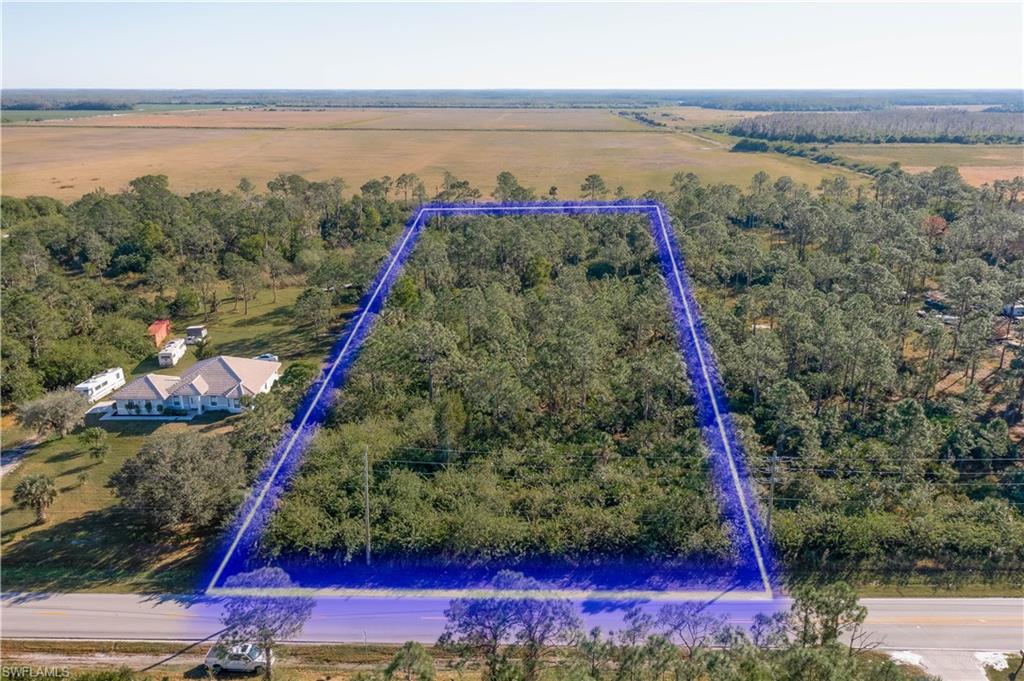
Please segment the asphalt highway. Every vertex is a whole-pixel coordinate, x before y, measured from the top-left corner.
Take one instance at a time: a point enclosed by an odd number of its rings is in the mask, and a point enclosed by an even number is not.
[[[981,652],[1010,652],[1024,647],[1024,598],[867,598],[860,601],[870,610],[866,626],[881,650],[919,655],[922,666],[947,681],[970,681],[986,678],[974,654]],[[140,596],[125,594],[4,594],[0,611],[0,636],[9,639],[161,640],[194,641],[215,635],[220,630],[218,605],[181,598]],[[444,627],[446,599],[386,598],[327,599],[320,601],[299,639],[303,641],[348,643],[421,641],[434,642]],[[582,603],[586,627],[619,628],[623,608]],[[736,624],[748,623],[754,614],[769,607],[762,603],[728,604],[719,607]]]

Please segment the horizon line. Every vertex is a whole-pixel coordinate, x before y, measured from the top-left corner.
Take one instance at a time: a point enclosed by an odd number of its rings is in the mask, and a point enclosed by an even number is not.
[[[0,87],[0,91],[32,90],[36,91],[57,90],[88,91],[256,91],[279,92],[523,92],[623,92],[631,93],[650,92],[760,92],[764,93],[779,92],[902,92],[1024,92],[1024,85],[1001,87],[977,87],[955,86],[933,87],[746,87],[726,88],[692,87],[583,87],[579,88],[559,87],[439,87],[416,88],[406,87],[352,88],[249,86],[196,87],[190,86],[160,87],[119,86],[30,86]]]

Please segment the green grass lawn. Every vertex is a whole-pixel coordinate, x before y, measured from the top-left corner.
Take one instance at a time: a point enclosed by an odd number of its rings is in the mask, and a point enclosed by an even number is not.
[[[244,306],[227,299],[206,321],[202,314],[183,320],[175,320],[170,338],[184,337],[186,326],[207,323],[212,355],[226,355],[242,357],[252,357],[265,353],[277,354],[285,368],[295,361],[311,361],[320,363],[334,337],[326,336],[318,340],[313,339],[308,330],[297,327],[292,317],[293,306],[304,287],[293,286],[278,289],[276,303],[272,291],[262,289],[248,307],[248,314],[243,314]],[[169,375],[180,375],[197,361],[191,346],[175,367],[159,368],[156,351],[133,367],[126,367],[126,379],[130,380],[153,372]],[[226,289],[218,293],[224,301],[228,295]]]
[[[188,538],[176,541],[144,534],[129,514],[117,508],[113,493],[106,485],[111,475],[139,450],[146,437],[154,433],[190,429],[211,433],[229,430],[233,419],[212,413],[188,423],[126,422],[109,425],[111,452],[103,461],[93,460],[74,434],[62,439],[48,439],[29,451],[18,468],[0,481],[4,589],[8,591],[74,591],[187,592],[195,589],[197,574],[206,559],[210,537]],[[332,334],[316,340],[309,331],[295,326],[290,312],[301,287],[279,289],[276,303],[270,290],[260,292],[244,316],[242,304],[224,303],[208,322],[213,353],[250,357],[266,352],[277,354],[285,365],[302,359],[319,364],[333,339]],[[10,499],[14,488],[24,476],[43,473],[53,478],[59,492],[46,524],[37,525],[32,511],[16,508]],[[178,376],[196,361],[191,348],[175,368],[159,369],[155,354],[128,370],[128,380],[153,371]],[[3,422],[5,449],[31,436],[6,416]],[[199,316],[175,324],[176,336],[182,336],[186,325],[204,322]]]
[[[194,541],[177,543],[146,536],[137,529],[131,515],[115,509],[115,497],[106,486],[111,475],[129,458],[137,453],[146,436],[154,432],[197,427],[210,428],[211,424],[196,425],[131,422],[117,425],[108,438],[112,450],[102,462],[92,458],[80,445],[75,435],[45,441],[28,453],[17,470],[3,478],[0,488],[3,528],[0,538],[4,559],[4,587],[5,591],[148,590],[175,591],[190,590],[201,557],[200,544]],[[11,500],[14,487],[26,476],[41,473],[54,478],[58,493],[45,524],[37,525],[32,510],[16,508]]]

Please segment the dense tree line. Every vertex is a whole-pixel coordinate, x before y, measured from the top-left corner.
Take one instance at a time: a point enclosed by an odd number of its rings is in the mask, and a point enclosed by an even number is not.
[[[1024,141],[1024,116],[1018,113],[980,112],[944,108],[930,109],[890,109],[879,111],[847,113],[776,113],[743,119],[732,126],[730,133],[738,136],[770,140],[788,140],[800,143],[824,143],[847,142],[874,143],[1007,143],[1018,144]]]
[[[116,105],[161,104],[241,105],[288,107],[416,107],[420,108],[487,107],[548,108],[555,107],[589,107],[618,109],[675,105],[753,111],[844,111],[873,110],[899,106],[987,105],[1021,111],[1022,102],[1020,89],[992,90],[686,90],[457,90],[342,91],[338,90],[166,90],[97,89],[89,91],[87,98],[91,104],[107,103]],[[4,89],[4,109],[16,106],[57,107],[84,102],[83,91],[71,89],[14,89]]]
[[[66,111],[88,110],[117,111],[132,110],[133,106],[129,104],[102,100],[95,101],[87,100],[79,100],[64,102],[49,101],[42,99],[35,101],[23,100],[4,105],[4,109],[19,111],[51,111],[55,110]]]
[[[750,111],[869,111],[912,106],[990,105],[1019,111],[1022,103],[1020,90],[984,91],[949,90],[798,90],[718,91],[692,91],[680,93],[678,103],[683,106]]]
[[[645,218],[596,216],[585,219],[547,216],[519,218],[445,218],[432,224],[424,235],[338,399],[330,427],[321,432],[272,525],[267,543],[276,551],[294,550],[349,559],[363,552],[362,450],[369,448],[373,470],[371,515],[374,551],[381,556],[494,560],[546,557],[584,561],[596,557],[673,559],[681,556],[726,557],[730,549],[708,490],[688,386]]]
[[[1024,359],[1019,345],[995,344],[1000,335],[1022,336],[1022,327],[999,315],[1003,306],[1024,296],[1024,225],[1011,184],[970,188],[952,167],[914,176],[890,167],[869,187],[851,188],[843,178],[825,181],[816,194],[784,177],[773,181],[761,172],[746,191],[679,174],[664,199],[674,214],[692,275],[705,290],[702,300],[763,494],[774,498],[773,529],[778,550],[793,573],[829,571],[906,576],[921,568],[948,576],[981,571],[1012,575],[1024,561],[1021,449],[1008,428],[1020,422],[1024,395]],[[517,243],[545,244],[547,256],[539,280],[563,300],[572,298],[564,240],[581,230],[570,223],[538,230],[527,219],[510,228],[501,221],[452,220],[428,235],[395,292],[395,302],[353,374],[353,382],[337,411],[337,425],[322,437],[292,499],[274,525],[277,544],[319,553],[353,554],[361,544],[358,454],[365,442],[374,445],[375,498],[384,500],[373,519],[384,545],[412,555],[459,535],[448,547],[459,555],[502,555],[525,550],[513,520],[522,520],[522,504],[485,505],[517,487],[516,476],[530,481],[523,490],[550,490],[558,475],[531,476],[528,460],[575,462],[572,453],[600,454],[577,444],[551,458],[545,441],[562,427],[576,434],[583,423],[614,435],[582,374],[564,376],[563,388],[576,396],[550,402],[515,444],[519,456],[510,458],[508,434],[495,427],[478,428],[491,401],[465,392],[479,383],[466,377],[509,352],[526,352],[532,361],[543,361],[546,347],[533,336],[511,336],[460,372],[449,369],[509,322],[482,324],[482,336],[463,306],[479,305],[483,314],[506,309],[508,296],[538,297],[528,252]],[[637,313],[635,302],[619,313],[604,291],[636,275],[650,247],[638,228],[619,256],[600,240],[581,281],[588,291],[582,297],[627,322]],[[499,405],[513,410],[524,393],[533,400],[538,386],[521,380],[503,389]],[[932,288],[947,302],[947,321],[916,313]],[[601,545],[651,547],[622,541],[632,528],[597,526],[611,530]],[[471,495],[474,523],[457,525],[459,494]],[[573,556],[583,545],[544,543],[530,550]],[[582,357],[575,351],[551,364],[570,369]],[[473,286],[484,288],[481,303],[459,300]],[[595,219],[583,231],[600,236],[609,228]],[[515,415],[495,411],[490,420],[515,422]],[[586,316],[585,330],[602,330],[602,322]],[[570,499],[556,513],[572,517],[576,511]],[[694,549],[694,542],[675,538],[680,553]],[[648,417],[634,411],[636,427],[646,429]],[[957,389],[938,392],[937,383],[955,381]],[[596,277],[598,261],[612,276]]]
[[[1019,345],[995,344],[1004,333],[1020,339],[1024,327],[999,314],[1005,304],[1024,297],[1024,219],[1002,187],[969,188],[951,167],[913,176],[891,168],[869,188],[852,189],[842,177],[823,182],[817,195],[783,177],[774,182],[760,172],[745,193],[730,187],[702,185],[695,176],[680,174],[668,196],[692,276],[706,289],[701,301],[739,422],[748,424],[746,445],[766,497],[774,477],[774,533],[776,546],[792,572],[839,571],[908,574],[918,566],[948,575],[982,569],[1018,571],[1023,560],[1022,451],[1008,436],[1009,425],[1020,424],[1024,402],[1024,353]],[[916,314],[930,291],[946,300],[947,320]],[[958,388],[939,393],[935,384],[955,378]],[[979,381],[981,364],[991,373]]]
[[[144,330],[155,318],[186,319],[214,314],[228,296],[245,311],[258,290],[304,281],[337,280],[336,302],[356,299],[377,258],[385,253],[394,232],[404,222],[406,210],[388,199],[392,181],[377,181],[364,192],[343,199],[343,181],[310,182],[293,174],[270,181],[267,193],[259,193],[244,179],[236,192],[205,191],[179,197],[168,189],[166,176],[145,176],[132,181],[126,190],[115,195],[97,189],[68,205],[46,198],[3,198],[3,227],[6,233],[2,266],[4,336],[0,390],[5,403],[24,403],[45,391],[68,387],[108,366],[133,366],[153,352]]]
[[[785,141],[767,141],[755,139],[743,138],[734,144],[730,151],[744,153],[764,153],[773,152],[806,159],[820,164],[837,166],[870,176],[881,174],[891,167],[899,167],[897,163],[883,166],[842,156],[827,145],[822,146],[815,144],[801,144]]]
[[[1019,437],[1024,401],[1023,325],[999,314],[1005,305],[1024,298],[1024,233],[1019,180],[970,188],[952,167],[916,175],[888,167],[868,185],[851,186],[843,177],[825,181],[815,190],[759,172],[747,188],[702,184],[694,175],[678,174],[661,198],[673,215],[765,504],[771,497],[774,541],[791,574],[849,572],[853,577],[1019,573],[1024,559],[1024,468]],[[580,560],[591,554],[727,558],[730,550],[708,492],[693,414],[646,228],[638,218],[551,218],[514,220],[447,218],[427,230],[336,407],[272,528],[270,547],[345,556],[361,550],[361,453],[371,450],[374,541],[396,555],[442,555],[481,559],[538,555]],[[344,184],[281,175],[262,193],[243,180],[237,191],[174,195],[161,177],[141,177],[122,193],[95,192],[68,206],[49,199],[3,199],[3,399],[20,405],[102,368],[146,355],[144,326],[156,316],[214,314],[228,286],[241,307],[255,288],[306,282],[295,315],[311,336],[328,332],[336,304],[358,298],[422,190],[415,177],[381,178],[344,197]],[[307,367],[288,389],[239,419],[230,441],[249,480],[263,463],[314,367]],[[440,191],[445,200],[475,200],[480,190],[450,175]],[[535,196],[504,173],[494,198]],[[67,427],[59,405],[36,411],[55,433]],[[595,197],[608,195],[606,182],[594,174],[580,190]],[[180,517],[181,524],[208,525],[206,517]],[[944,316],[921,310],[927,298]]]
[[[667,127],[666,123],[655,119],[643,111],[631,111],[621,110],[616,113],[620,116],[628,119],[632,119],[644,125],[652,127]]]

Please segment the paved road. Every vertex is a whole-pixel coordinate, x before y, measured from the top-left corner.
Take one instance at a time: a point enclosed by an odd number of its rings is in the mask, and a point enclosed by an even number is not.
[[[996,598],[903,598],[895,599],[864,599],[860,602],[869,608],[868,627],[885,651],[908,651],[921,656],[925,668],[949,681],[970,681],[985,678],[973,655],[977,652],[1017,650],[1024,646],[1024,599]],[[219,608],[215,605],[122,594],[72,594],[20,596],[6,593],[0,611],[0,635],[5,638],[153,640],[196,640],[215,635],[219,628]],[[304,642],[401,642],[412,638],[425,642],[435,641],[443,627],[446,601],[426,599],[352,599],[331,599],[319,602],[301,637]],[[621,621],[622,609],[589,609],[584,614],[587,626],[616,629]],[[725,604],[734,623],[742,623],[765,606],[754,604]]]
[[[38,438],[32,438],[14,447],[0,452],[0,478],[14,471],[20,465],[21,461],[38,443]]]

